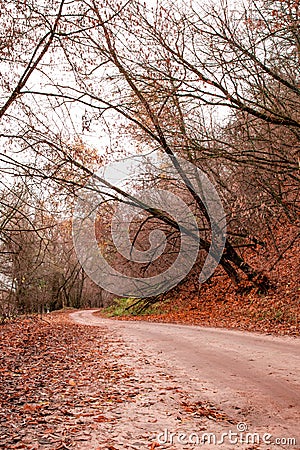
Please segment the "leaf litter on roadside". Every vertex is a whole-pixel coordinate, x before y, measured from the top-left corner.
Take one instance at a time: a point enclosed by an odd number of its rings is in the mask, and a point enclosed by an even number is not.
[[[114,359],[108,357],[111,352],[110,342],[112,338],[105,329],[74,324],[63,315],[47,315],[47,321],[35,318],[27,318],[3,325],[0,330],[0,448],[11,449],[33,449],[43,448],[56,450],[74,448],[75,443],[88,441],[90,435],[103,422],[114,422],[114,418],[106,415],[112,404],[127,400],[126,390],[122,388],[122,380],[133,375]]]

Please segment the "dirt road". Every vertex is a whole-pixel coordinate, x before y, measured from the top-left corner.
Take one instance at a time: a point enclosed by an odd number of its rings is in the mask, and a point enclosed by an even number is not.
[[[107,327],[123,339],[126,346],[134,352],[142,351],[151,361],[151,368],[154,376],[158,366],[174,376],[184,390],[195,393],[204,401],[208,401],[216,405],[223,412],[237,422],[242,423],[241,428],[248,428],[248,432],[264,434],[269,433],[281,440],[280,445],[273,446],[251,447],[255,448],[287,448],[285,439],[296,438],[298,443],[289,448],[300,448],[300,338],[281,337],[221,329],[205,328],[193,326],[141,322],[109,320],[93,315],[94,310],[75,312],[71,316],[74,321],[87,325]]]

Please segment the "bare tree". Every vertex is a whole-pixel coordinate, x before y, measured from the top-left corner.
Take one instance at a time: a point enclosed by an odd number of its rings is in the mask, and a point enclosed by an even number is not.
[[[262,287],[267,283],[241,254],[240,247],[263,244],[263,234],[260,229],[261,216],[267,224],[270,217],[283,214],[295,224],[299,208],[299,74],[299,38],[298,33],[299,5],[288,1],[274,2],[252,0],[234,10],[225,3],[207,5],[194,2],[179,5],[160,3],[153,10],[137,0],[120,4],[109,2],[100,5],[94,0],[72,4],[77,14],[70,13],[70,5],[58,3],[44,15],[38,5],[25,4],[20,7],[23,13],[34,15],[37,31],[32,28],[30,58],[22,61],[25,71],[14,88],[8,85],[6,99],[2,108],[4,124],[2,135],[7,148],[14,142],[16,152],[2,157],[7,171],[14,174],[16,166],[26,179],[52,181],[66,188],[74,195],[92,173],[88,155],[83,147],[74,150],[74,137],[104,120],[118,125],[126,146],[128,138],[133,139],[137,148],[157,149],[169,156],[194,203],[199,221],[204,221],[205,230],[210,221],[204,204],[191,188],[189,179],[178,164],[176,155],[182,155],[213,177],[218,184],[229,218],[229,236],[220,265],[237,285],[243,277]],[[174,230],[176,226],[166,214],[145,208],[148,213]],[[111,185],[116,200],[137,202],[133,195]],[[16,16],[16,29],[20,39],[28,24]],[[209,237],[202,235],[201,248],[207,252],[210,247]],[[17,156],[20,149],[32,155],[27,162]],[[10,46],[15,58],[20,58],[20,48]],[[39,81],[30,83],[34,72],[39,74]],[[56,62],[56,70],[50,66],[53,56]],[[40,38],[38,46],[33,38],[37,33]],[[72,171],[77,171],[74,177],[69,176]],[[16,131],[11,130],[13,124],[17,125]],[[77,112],[72,116],[73,104]]]

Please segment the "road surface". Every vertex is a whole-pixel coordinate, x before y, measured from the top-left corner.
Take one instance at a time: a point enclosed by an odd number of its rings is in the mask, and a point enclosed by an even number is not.
[[[279,337],[239,331],[184,325],[143,322],[109,320],[93,314],[92,309],[71,314],[72,319],[78,323],[95,326],[105,326],[121,337],[132,349],[141,349],[156,360],[165,365],[165,370],[176,375],[183,388],[197,391],[202,398],[218,406],[224,413],[246,424],[252,432],[270,433],[274,436],[297,438],[297,445],[291,448],[300,448],[300,386],[300,338]]]

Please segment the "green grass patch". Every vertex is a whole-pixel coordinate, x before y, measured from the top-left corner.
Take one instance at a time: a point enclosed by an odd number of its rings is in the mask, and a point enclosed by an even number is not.
[[[144,309],[143,306],[144,304],[142,298],[140,301],[136,298],[114,298],[114,303],[110,306],[101,311],[108,317],[134,316],[150,315],[155,314],[162,314],[163,312],[160,307],[159,303],[152,305]]]

